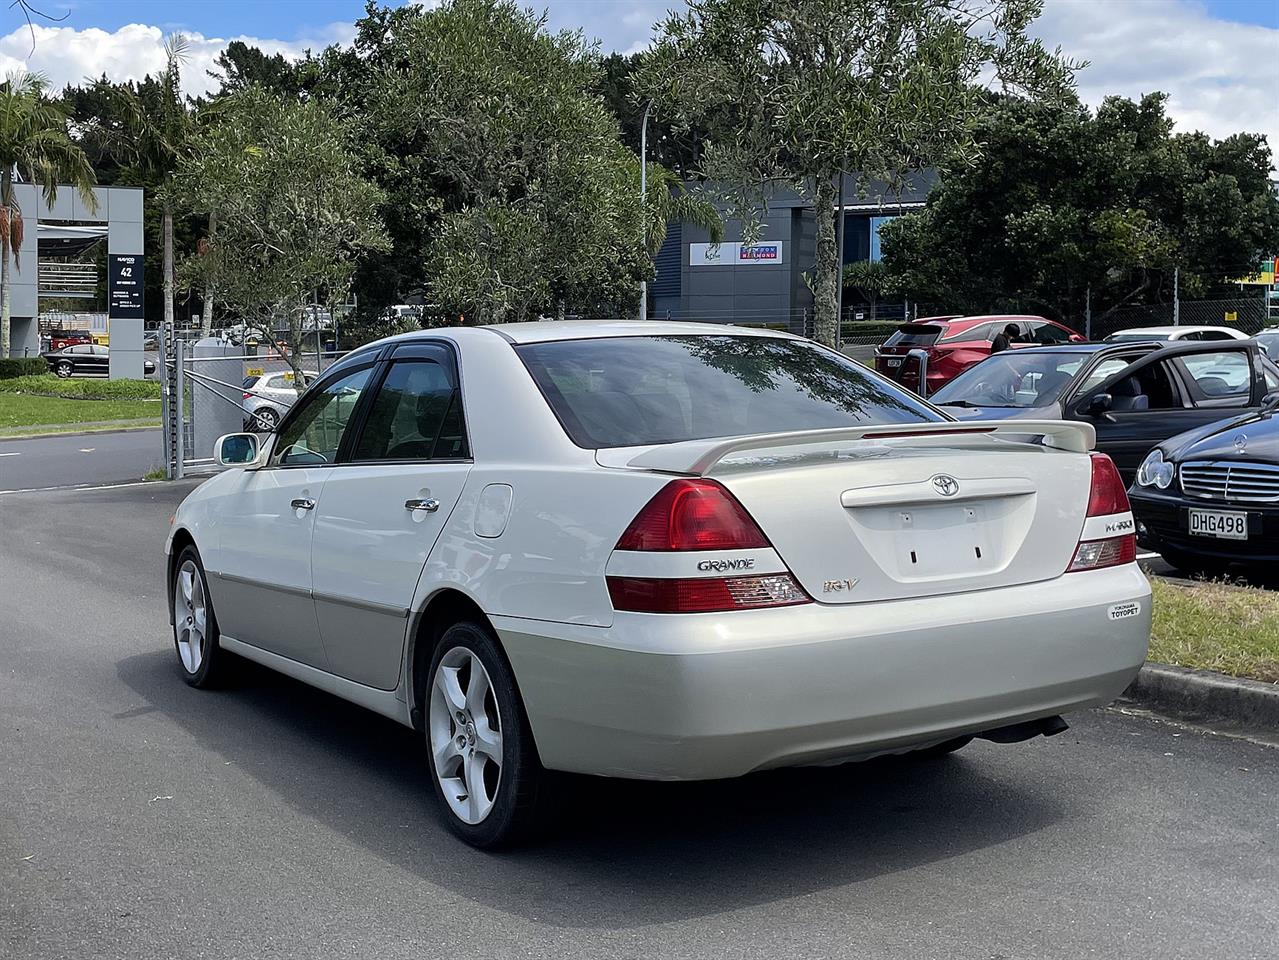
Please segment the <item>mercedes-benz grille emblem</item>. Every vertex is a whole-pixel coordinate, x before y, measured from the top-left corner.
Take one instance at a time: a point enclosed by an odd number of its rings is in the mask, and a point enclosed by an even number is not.
[[[954,496],[958,492],[960,487],[959,482],[953,477],[948,475],[940,474],[933,477],[931,482],[934,488],[941,496],[948,497]]]
[[[1245,434],[1240,433],[1233,438],[1233,444],[1236,451],[1239,455],[1245,453],[1247,445],[1247,438]]]

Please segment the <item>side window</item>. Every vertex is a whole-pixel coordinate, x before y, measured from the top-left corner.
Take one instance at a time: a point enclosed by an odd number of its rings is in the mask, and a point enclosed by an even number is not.
[[[358,461],[455,459],[468,457],[460,394],[455,377],[446,365],[433,359],[413,358],[393,362],[375,397],[352,459]]]
[[[1048,345],[1065,343],[1069,342],[1069,334],[1066,330],[1051,323],[1031,324],[1031,337],[1037,343]]]
[[[1102,382],[1127,367],[1136,358],[1113,357],[1102,360],[1086,377],[1076,392],[1076,396],[1083,396],[1090,392]]]
[[[309,395],[295,416],[289,419],[277,443],[272,459],[272,465],[319,465],[334,462],[343,434],[371,373],[372,367],[355,371],[330,383],[323,389]]]
[[[1196,406],[1222,406],[1247,405],[1251,392],[1251,365],[1246,351],[1236,350],[1192,355],[1178,358],[1174,361],[1187,380],[1192,398]]]
[[[1220,331],[1204,331],[1199,334],[1199,339],[1206,341],[1223,341],[1236,339],[1228,334]]]

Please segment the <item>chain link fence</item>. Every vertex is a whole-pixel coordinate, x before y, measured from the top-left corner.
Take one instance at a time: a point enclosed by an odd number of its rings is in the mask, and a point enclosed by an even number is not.
[[[1179,325],[1186,326],[1222,326],[1235,328],[1249,335],[1255,334],[1269,325],[1267,301],[1259,296],[1239,298],[1197,301],[1181,301],[1175,310],[1173,303],[1124,306],[1093,320],[1089,332],[1091,340],[1101,340],[1113,333],[1138,327]]]

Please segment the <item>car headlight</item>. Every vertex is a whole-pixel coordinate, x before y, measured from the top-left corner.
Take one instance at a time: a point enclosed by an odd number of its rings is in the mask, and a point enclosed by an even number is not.
[[[1159,489],[1167,489],[1171,484],[1175,474],[1175,464],[1170,461],[1165,460],[1161,450],[1157,448],[1150,452],[1139,468],[1136,479],[1139,486],[1153,486]]]

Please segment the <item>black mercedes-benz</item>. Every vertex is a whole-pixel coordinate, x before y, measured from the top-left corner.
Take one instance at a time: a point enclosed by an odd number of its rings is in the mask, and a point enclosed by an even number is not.
[[[1139,468],[1129,494],[1137,526],[1139,544],[1160,553],[1171,565],[1188,570],[1209,570],[1236,563],[1258,566],[1279,561],[1279,418],[1273,417],[1279,407],[1279,396],[1272,394],[1267,405],[1258,413],[1227,419],[1179,434],[1152,449]]]

